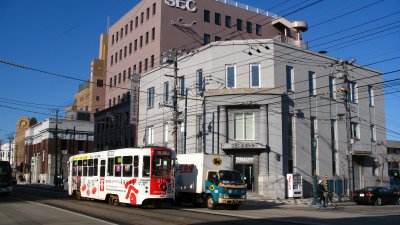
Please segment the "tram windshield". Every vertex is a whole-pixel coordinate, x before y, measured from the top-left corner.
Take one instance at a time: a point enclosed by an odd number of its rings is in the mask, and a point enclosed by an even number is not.
[[[172,161],[171,156],[171,152],[167,151],[155,151],[152,164],[152,177],[169,177],[171,170],[171,163]]]

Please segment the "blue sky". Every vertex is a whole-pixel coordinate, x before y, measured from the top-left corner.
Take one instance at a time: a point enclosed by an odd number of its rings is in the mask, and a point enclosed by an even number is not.
[[[108,16],[111,24],[137,4],[137,0],[0,0],[0,24],[2,29],[0,43],[0,59],[33,68],[85,80],[89,78],[91,60],[98,57],[99,35],[106,32]],[[354,58],[360,66],[375,63],[369,67],[385,72],[400,70],[400,26],[400,0],[241,0],[240,2],[263,9],[267,9],[290,20],[301,20],[309,23],[309,30],[303,34],[304,41],[310,41],[309,45],[313,51],[326,50],[330,56],[347,60]],[[62,111],[66,106],[71,104],[80,82],[14,67],[0,63],[0,140],[6,141],[5,135],[14,132],[17,121],[21,116],[36,117],[39,121],[55,115],[49,109],[58,108]],[[385,99],[387,138],[393,140],[400,140],[400,117],[398,112],[400,104],[400,93],[396,92],[399,86],[398,81],[386,90]],[[400,78],[400,72],[384,75],[385,81]],[[357,36],[357,32],[368,36],[367,37]]]

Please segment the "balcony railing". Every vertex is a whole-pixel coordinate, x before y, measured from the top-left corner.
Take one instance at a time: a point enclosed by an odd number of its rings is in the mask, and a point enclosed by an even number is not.
[[[304,41],[294,39],[290,37],[279,35],[272,38],[276,41],[277,41],[291,45],[296,46],[302,49],[307,50],[308,48],[308,43]]]

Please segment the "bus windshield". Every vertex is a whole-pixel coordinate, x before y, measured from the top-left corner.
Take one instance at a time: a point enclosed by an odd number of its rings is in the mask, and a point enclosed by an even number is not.
[[[224,184],[229,184],[240,185],[245,184],[244,178],[243,177],[241,173],[237,171],[234,171],[222,170],[220,171],[219,172],[219,178],[221,183]]]
[[[0,161],[0,185],[3,186],[11,186],[12,184],[12,172],[10,164],[8,161]]]

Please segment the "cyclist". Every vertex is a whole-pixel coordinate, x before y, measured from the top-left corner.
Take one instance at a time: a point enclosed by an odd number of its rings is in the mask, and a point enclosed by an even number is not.
[[[323,180],[319,180],[317,188],[318,204],[319,206],[323,206],[324,202],[325,202],[326,190],[323,184]]]

